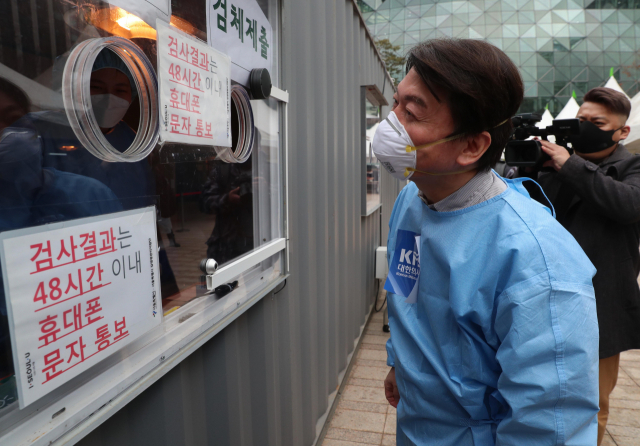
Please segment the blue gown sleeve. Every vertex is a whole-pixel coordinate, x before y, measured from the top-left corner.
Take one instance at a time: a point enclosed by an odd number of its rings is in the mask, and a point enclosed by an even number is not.
[[[389,266],[395,237],[395,233],[397,230],[395,223],[397,216],[398,208],[402,206],[404,201],[404,197],[408,191],[406,185],[400,192],[394,204],[390,218],[389,225],[389,238],[387,241],[387,263]],[[395,367],[395,355],[391,338],[389,338],[386,344],[387,358],[387,365],[391,367]],[[388,307],[388,301],[392,294],[388,292],[387,299],[387,309]],[[390,318],[388,323],[391,324]]]
[[[387,365],[391,367],[395,367],[395,354],[393,348],[392,341],[391,343],[391,338],[389,338],[386,344],[387,358]]]
[[[587,445],[596,443],[598,402],[598,350],[599,336],[593,287],[586,283],[550,282],[548,273],[543,272],[506,290],[499,296],[496,309],[495,330],[501,342],[496,355],[503,372],[498,381],[498,400],[510,408],[497,429],[496,445]]]

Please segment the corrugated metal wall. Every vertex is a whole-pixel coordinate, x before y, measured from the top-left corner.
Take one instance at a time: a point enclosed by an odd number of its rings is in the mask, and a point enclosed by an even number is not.
[[[284,0],[282,7],[282,86],[290,93],[289,116],[291,276],[283,291],[265,298],[78,444],[126,446],[233,445],[311,445],[316,438],[316,421],[328,410],[328,396],[337,389],[339,372],[343,371],[374,298],[374,251],[381,243],[381,211],[385,227],[400,185],[384,172],[382,178],[383,208],[367,217],[361,217],[360,202],[360,85],[377,84],[391,103],[393,91],[352,0]],[[383,230],[382,244],[386,244],[387,230]]]

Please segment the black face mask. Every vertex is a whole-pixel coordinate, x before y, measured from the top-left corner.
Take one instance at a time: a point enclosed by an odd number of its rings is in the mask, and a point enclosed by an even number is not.
[[[612,138],[614,133],[622,128],[608,131],[602,130],[589,121],[584,121],[580,123],[580,134],[575,136],[570,137],[569,142],[570,141],[574,150],[578,152],[588,154],[602,151],[607,149],[617,143]]]

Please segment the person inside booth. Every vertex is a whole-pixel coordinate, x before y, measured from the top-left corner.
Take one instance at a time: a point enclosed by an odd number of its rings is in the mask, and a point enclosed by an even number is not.
[[[60,171],[74,173],[98,180],[105,185],[117,196],[125,210],[143,207],[154,203],[155,187],[154,175],[147,159],[132,163],[122,162],[105,162],[97,158],[83,147],[70,126],[65,113],[60,111],[46,111],[30,114],[29,119],[42,138],[43,150],[43,165]],[[136,99],[137,91],[133,77],[123,60],[110,50],[105,48],[98,55],[93,65],[90,81],[90,89],[93,111],[101,131],[109,143],[118,150],[123,152],[130,147],[137,134],[123,119]]]

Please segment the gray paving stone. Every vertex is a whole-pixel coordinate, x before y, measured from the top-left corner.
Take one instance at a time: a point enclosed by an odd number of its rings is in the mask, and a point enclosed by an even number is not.
[[[334,428],[329,428],[325,437],[325,438],[330,439],[354,442],[359,443],[379,445],[382,440],[382,434],[348,429]]]
[[[384,432],[386,415],[382,414],[349,410],[345,409],[336,409],[333,417],[331,421],[330,427],[335,428],[348,429],[362,431],[373,432],[381,434]]]

